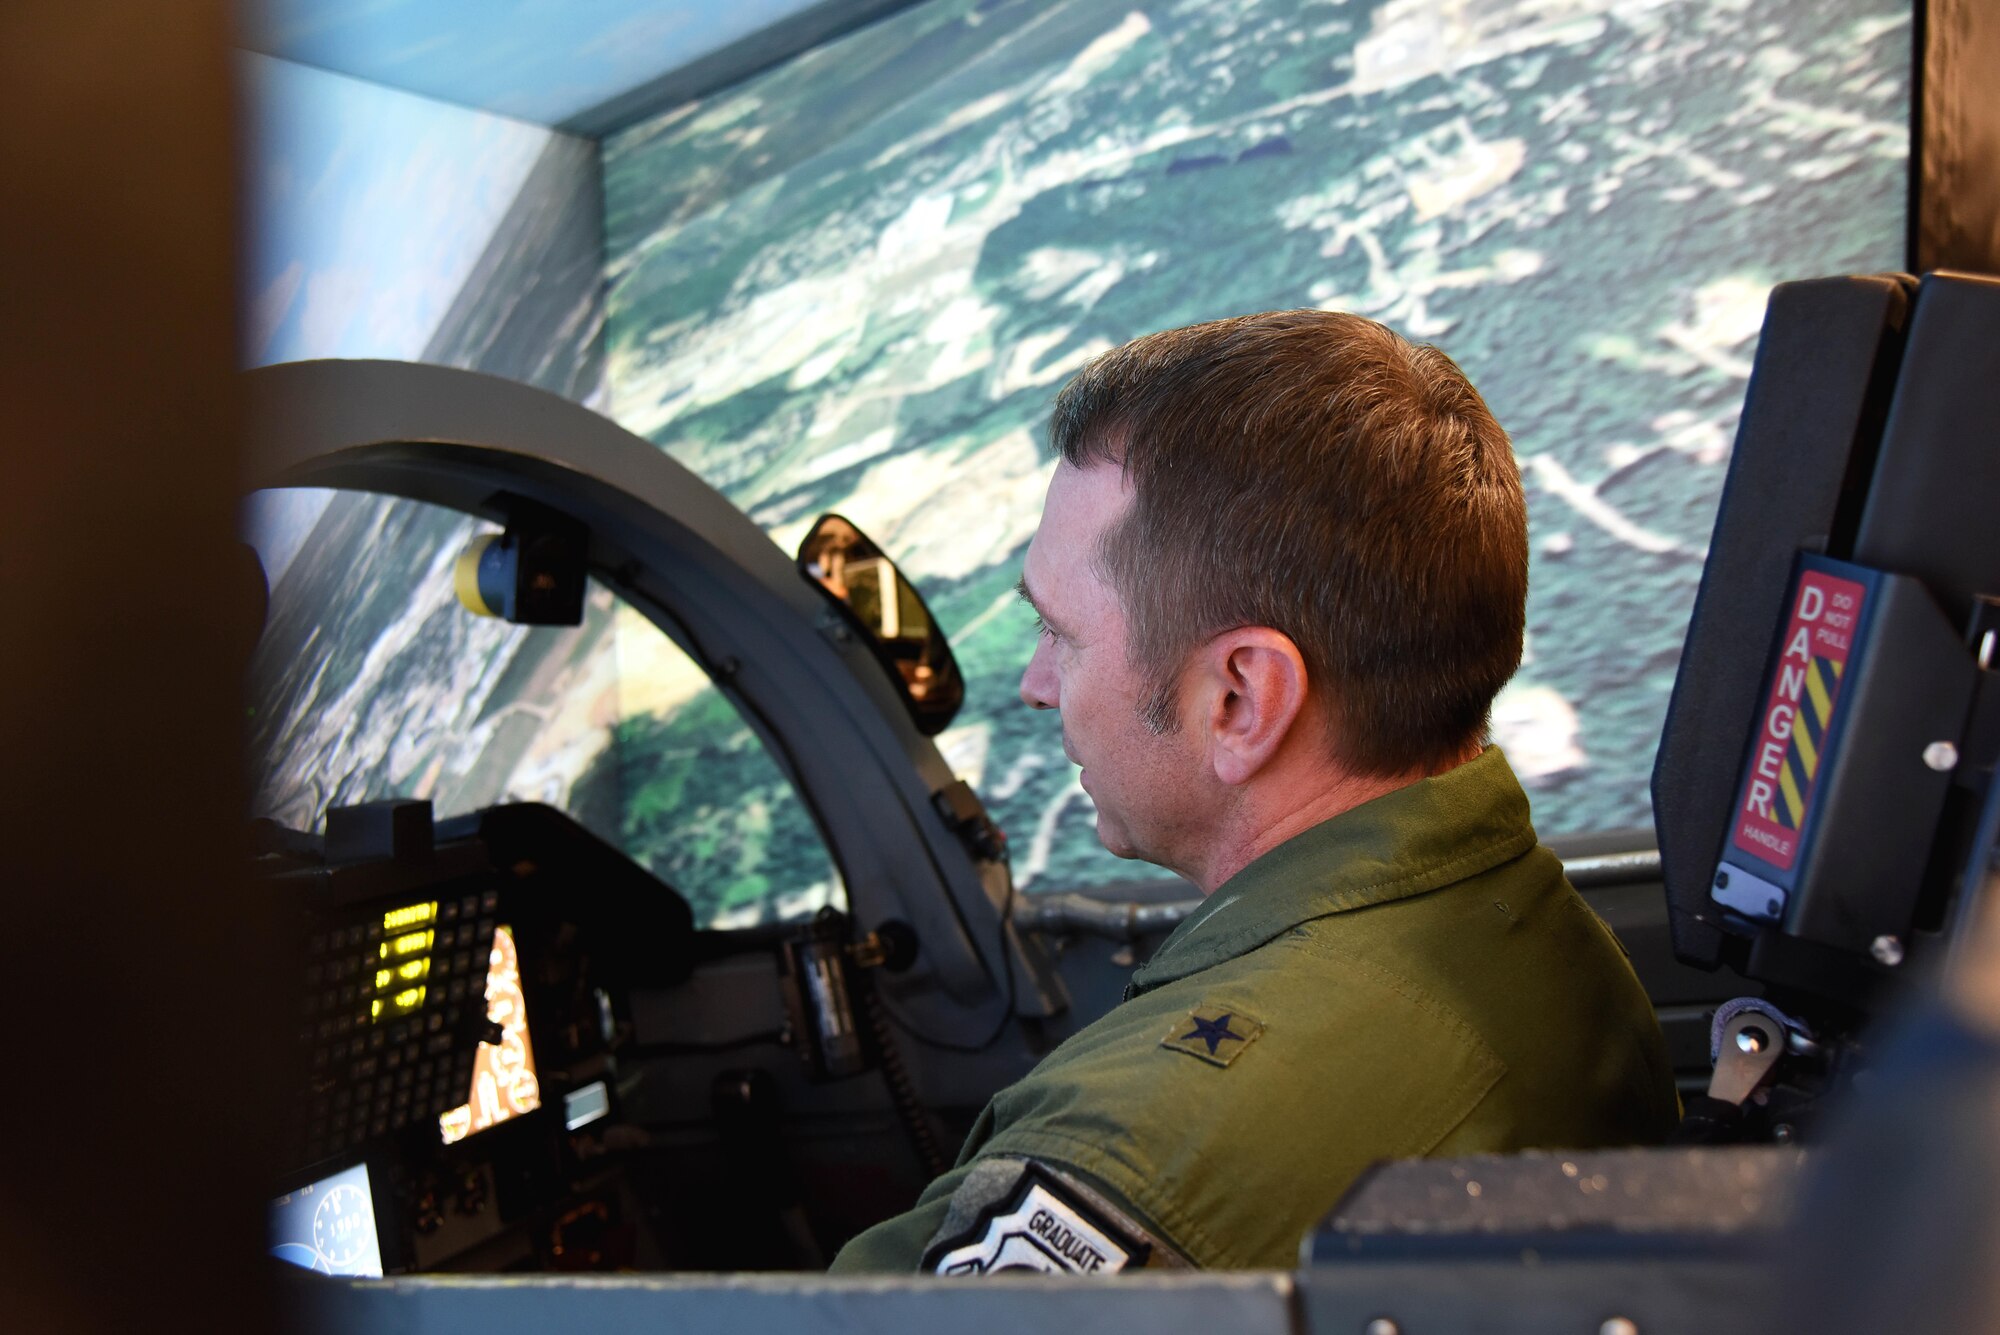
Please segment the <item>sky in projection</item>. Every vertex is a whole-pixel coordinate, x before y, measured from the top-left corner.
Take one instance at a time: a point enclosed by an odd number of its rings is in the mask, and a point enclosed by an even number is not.
[[[255,364],[331,356],[416,357],[459,292],[552,133],[534,125],[462,109],[322,71],[247,54],[240,61],[249,97],[260,110],[251,187],[255,226],[249,282],[248,360]]]
[[[257,365],[324,357],[418,359],[552,134],[545,129],[448,105],[321,70],[244,53],[237,68],[256,125],[247,171],[251,219],[243,325],[244,363]],[[297,490],[259,497],[256,524],[271,579],[280,578],[330,497],[325,492]]]

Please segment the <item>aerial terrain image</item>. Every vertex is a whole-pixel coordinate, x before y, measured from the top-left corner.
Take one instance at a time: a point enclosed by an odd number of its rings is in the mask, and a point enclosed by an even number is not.
[[[1545,834],[1647,825],[1647,780],[1770,284],[1788,277],[1895,267],[1900,262],[1909,32],[1904,8],[1874,0],[1764,4],[1677,0],[1413,0],[1135,5],[1098,0],[938,0],[607,141],[610,410],[720,488],[787,544],[824,509],[859,522],[921,582],[969,677],[969,705],[945,746],[1013,835],[1017,878],[1031,891],[1143,874],[1102,854],[1053,720],[1019,707],[1014,688],[1033,634],[1011,591],[1048,475],[1042,433],[1053,392],[1093,354],[1142,332],[1259,309],[1316,306],[1360,311],[1458,358],[1513,436],[1530,497],[1534,559],[1528,662],[1498,708],[1496,734],[1528,781]]]
[[[503,258],[477,267],[423,359],[486,367],[589,401],[717,486],[789,550],[822,511],[852,518],[918,581],[966,671],[968,704],[939,744],[1011,834],[1016,881],[1030,894],[1156,875],[1103,853],[1055,723],[1015,698],[1034,632],[1013,591],[1049,471],[1043,432],[1053,394],[1091,355],[1150,330],[1250,311],[1309,306],[1359,311],[1456,357],[1512,434],[1530,500],[1533,568],[1527,660],[1493,720],[1547,836],[1648,825],[1647,780],[1771,284],[1791,278],[1901,266],[1908,145],[1909,13],[1889,0],[1124,0],[929,0],[724,91],[614,134],[603,143],[603,308],[496,340],[487,332],[535,261],[518,225]],[[560,804],[684,889],[705,923],[744,923],[804,913],[840,892],[808,817],[730,705],[652,627],[602,593],[577,632],[453,626],[448,559],[470,526],[397,503],[350,497],[320,517],[274,591],[256,728],[260,811],[308,827],[325,801],[421,794],[452,810],[513,796]]]

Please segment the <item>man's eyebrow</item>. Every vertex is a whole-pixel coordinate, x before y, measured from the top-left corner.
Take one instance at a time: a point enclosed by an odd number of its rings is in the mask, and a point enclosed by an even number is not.
[[[1048,615],[1039,605],[1028,584],[1024,574],[1017,582],[1015,590],[1019,598],[1033,610],[1044,627],[1052,627],[1052,622]]]

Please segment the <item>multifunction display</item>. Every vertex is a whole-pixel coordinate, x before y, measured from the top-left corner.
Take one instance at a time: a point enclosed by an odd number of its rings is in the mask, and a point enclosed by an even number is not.
[[[305,1162],[314,1162],[408,1127],[434,1125],[440,1114],[466,1101],[487,1009],[486,986],[497,934],[498,893],[491,889],[351,911],[345,922],[317,924],[306,942],[305,1007],[301,1036],[310,1052],[311,1092],[302,1136]]]

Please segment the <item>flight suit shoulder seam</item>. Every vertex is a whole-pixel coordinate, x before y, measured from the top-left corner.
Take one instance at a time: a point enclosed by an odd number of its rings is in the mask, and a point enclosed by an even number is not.
[[[1475,1056],[1504,1074],[1507,1066],[1475,1026],[1456,1009],[1414,980],[1321,934],[1304,932],[1272,942],[1339,959],[1345,965],[1367,974],[1412,1006],[1445,1026],[1467,1046]]]
[[[1400,1157],[1411,1158],[1428,1157],[1435,1149],[1468,1122],[1492,1097],[1506,1073],[1505,1064],[1496,1062],[1497,1069],[1491,1070],[1486,1080],[1471,1091],[1471,1097],[1455,1115],[1441,1124],[1435,1133],[1422,1140],[1410,1154]]]
[[[1463,1044],[1476,1065],[1465,1087],[1467,1097],[1447,1115],[1404,1142],[1408,1151],[1394,1158],[1418,1158],[1427,1155],[1477,1112],[1508,1073],[1508,1065],[1458,1011],[1406,976],[1324,938],[1309,936],[1298,939],[1301,945],[1340,959],[1343,963],[1366,972],[1413,1007],[1447,1027]]]

